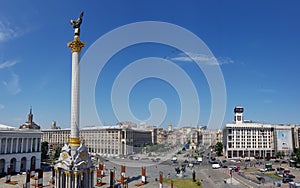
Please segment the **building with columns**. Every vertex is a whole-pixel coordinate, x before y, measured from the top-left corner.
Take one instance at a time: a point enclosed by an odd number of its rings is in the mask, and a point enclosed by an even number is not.
[[[40,168],[41,158],[41,138],[42,134],[40,130],[29,127],[25,128],[21,126],[20,129],[13,127],[0,124],[0,174],[3,174],[7,172],[7,167],[10,166],[13,173],[18,172],[24,172],[30,169],[36,169]],[[30,109],[29,120],[26,122],[32,121],[33,115]]]
[[[132,127],[126,124],[121,125],[107,126],[89,127],[81,128],[79,132],[81,140],[84,142],[86,147],[88,148],[89,152],[103,156],[111,157],[116,156],[125,156],[137,152],[147,144],[156,144],[157,129],[149,126],[143,129]],[[41,131],[43,132],[42,140],[48,142],[50,147],[49,148],[57,149],[63,147],[64,144],[68,142],[71,130],[69,129],[45,129]]]

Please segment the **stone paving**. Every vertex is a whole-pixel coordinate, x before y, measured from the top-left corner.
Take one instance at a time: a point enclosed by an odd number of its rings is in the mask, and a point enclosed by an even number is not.
[[[229,188],[229,187],[233,188],[254,187],[252,188],[261,187],[275,187],[274,182],[270,182],[263,184],[257,184],[250,181],[240,176],[236,173],[234,173],[231,179],[228,169],[211,169],[211,167],[208,163],[207,165],[200,165],[193,168],[196,172],[198,180],[202,180],[202,184],[204,188]],[[146,167],[147,184],[140,187],[143,188],[152,188],[159,187],[158,176],[159,178],[159,172],[162,171],[165,178],[179,178],[175,175],[175,171],[176,163],[175,165],[169,162],[160,163],[150,165]],[[130,178],[129,187],[136,187],[135,184],[141,182],[141,167],[130,167],[126,166],[126,176]],[[22,187],[25,182],[25,175],[15,175],[11,177],[11,181],[19,183],[15,185],[5,184],[6,177],[2,177],[0,180],[0,188],[13,188]],[[108,174],[111,169],[115,169],[116,173],[116,179],[120,179],[120,165],[115,163],[105,162],[105,172],[106,176],[103,178],[103,182],[107,183],[103,187],[107,188],[109,185],[109,178]],[[273,168],[282,167],[290,170],[292,174],[296,176],[295,181],[300,183],[300,170],[295,168],[288,167],[288,164],[279,164],[273,163]],[[44,187],[53,187],[49,182],[51,176],[51,172],[44,172],[43,183]],[[187,168],[185,174],[185,178],[191,178],[192,169]],[[281,183],[281,187],[286,188],[290,186],[286,183]],[[255,169],[263,168],[263,165],[257,165]],[[35,180],[31,179],[31,185],[38,182]],[[141,161],[135,161],[141,165],[144,163]],[[164,184],[164,188],[168,188],[171,186]],[[123,165],[127,163],[126,161],[123,161]],[[95,174],[95,184],[96,182],[96,172]],[[226,184],[224,183],[224,179],[226,179]],[[248,172],[244,172],[247,174]]]

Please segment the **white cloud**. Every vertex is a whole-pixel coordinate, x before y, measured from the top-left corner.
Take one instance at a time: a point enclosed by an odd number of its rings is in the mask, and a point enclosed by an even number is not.
[[[3,84],[6,88],[8,92],[14,95],[18,94],[21,90],[19,82],[19,76],[17,74],[13,73],[12,74],[12,78],[8,81],[3,81]]]
[[[194,60],[202,62],[206,64],[207,65],[217,65],[230,64],[235,62],[230,58],[228,57],[222,57],[216,58],[212,56],[210,56],[203,54],[199,54],[187,52],[188,53],[181,53],[176,57],[171,58],[171,60],[176,61],[189,62],[193,62]]]
[[[0,20],[0,43],[17,37],[21,34],[20,33],[17,28],[12,26],[9,22],[5,22],[2,20]]]
[[[4,109],[6,107],[2,104],[0,104],[0,110]]]
[[[10,61],[5,61],[4,63],[0,64],[0,69],[2,69],[14,66],[17,62],[18,61],[12,60]]]

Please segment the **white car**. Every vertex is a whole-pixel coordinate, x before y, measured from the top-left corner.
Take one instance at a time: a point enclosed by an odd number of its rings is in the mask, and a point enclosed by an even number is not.
[[[259,171],[264,173],[265,171],[266,173],[268,169],[264,168],[266,169],[260,169]]]
[[[221,167],[220,164],[212,164],[212,168],[215,169],[217,169]]]

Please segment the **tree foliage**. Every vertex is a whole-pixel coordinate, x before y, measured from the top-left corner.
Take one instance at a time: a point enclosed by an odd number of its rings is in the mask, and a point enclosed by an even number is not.
[[[276,157],[279,158],[283,157],[284,156],[284,152],[283,151],[279,151],[276,153]]]
[[[58,159],[60,155],[61,151],[61,148],[57,148],[57,150],[55,152],[53,157],[55,158],[53,159]]]
[[[42,161],[46,161],[47,160],[47,156],[49,147],[48,142],[45,141],[41,143],[41,157]]]
[[[218,156],[220,156],[223,151],[223,146],[222,142],[217,142],[215,146],[215,150]]]
[[[300,148],[297,148],[296,153],[295,153],[297,161],[300,162]]]

